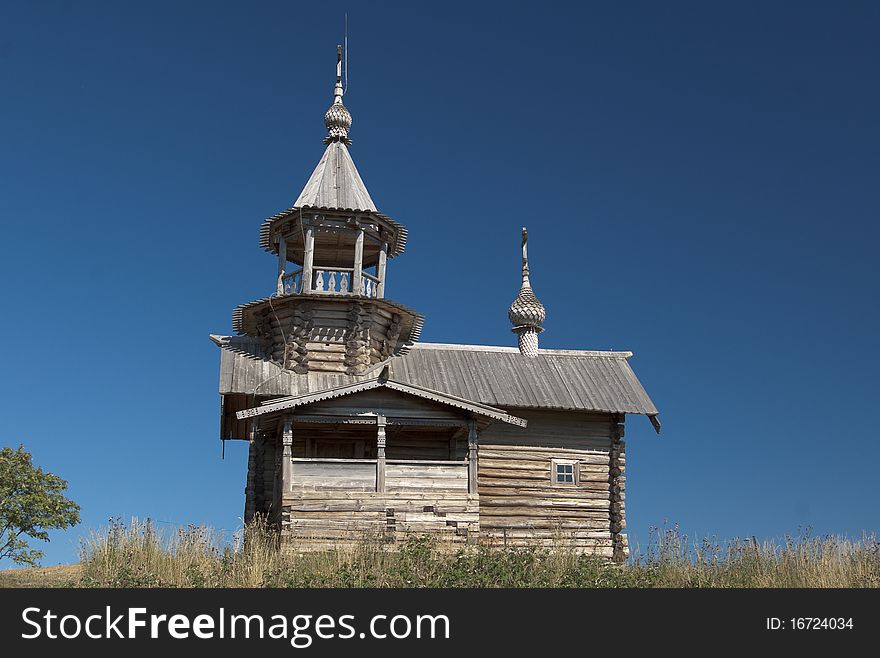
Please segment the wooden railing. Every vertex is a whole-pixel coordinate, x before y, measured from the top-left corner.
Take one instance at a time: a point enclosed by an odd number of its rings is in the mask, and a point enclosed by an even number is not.
[[[354,273],[354,268],[318,268],[313,270],[311,292],[326,295],[347,295],[356,294],[370,298],[379,298],[380,278],[363,270],[359,292],[355,290]],[[282,274],[277,295],[299,294],[304,292],[303,268],[291,272]]]
[[[293,458],[291,490],[296,491],[335,490],[356,491],[375,491],[377,468],[375,459],[325,459]]]
[[[367,297],[374,298],[378,298],[379,285],[380,281],[378,277],[372,275],[364,271],[361,276],[363,276],[361,288],[361,295]]]
[[[378,459],[292,458],[291,480],[289,490],[293,492],[318,491],[346,491],[375,492],[377,487],[377,470],[380,466]],[[385,474],[385,492],[403,492],[468,493],[468,461],[408,460],[388,460],[384,462]]]
[[[353,268],[321,268],[314,270],[312,286],[312,292],[320,294],[350,294],[352,291]]]
[[[302,276],[303,270],[301,268],[290,273],[285,273],[282,277],[282,287],[279,293],[285,295],[300,293],[302,289]]]

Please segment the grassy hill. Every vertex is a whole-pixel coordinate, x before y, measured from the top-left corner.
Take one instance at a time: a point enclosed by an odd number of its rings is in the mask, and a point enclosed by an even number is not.
[[[832,537],[816,538],[805,535],[776,542],[733,540],[721,544],[704,538],[696,543],[673,528],[658,530],[646,550],[636,552],[625,566],[571,551],[562,537],[554,547],[541,549],[445,545],[418,535],[391,550],[376,538],[364,538],[352,548],[305,553],[277,549],[277,536],[260,523],[248,527],[231,546],[208,528],[189,527],[162,534],[149,522],[134,522],[128,526],[118,523],[92,534],[84,546],[80,565],[0,571],[0,587],[386,587],[880,587],[880,542],[871,535],[858,540]]]
[[[19,587],[62,587],[76,584],[80,581],[81,565],[74,564],[72,565],[62,565],[50,567],[27,568],[0,570],[0,588]]]

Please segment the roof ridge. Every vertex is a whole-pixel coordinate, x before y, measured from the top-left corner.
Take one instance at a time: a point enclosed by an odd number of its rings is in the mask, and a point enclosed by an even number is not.
[[[488,345],[418,342],[409,349],[426,349],[495,352],[515,353],[519,354],[518,347]],[[632,351],[612,351],[557,349],[548,349],[540,348],[537,355],[554,356],[574,356],[597,357],[606,357],[627,359],[633,356]]]

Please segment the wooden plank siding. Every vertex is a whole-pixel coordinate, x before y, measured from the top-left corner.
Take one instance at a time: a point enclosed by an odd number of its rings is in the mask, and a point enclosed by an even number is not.
[[[475,539],[479,530],[479,511],[478,496],[468,494],[467,464],[448,461],[443,463],[408,460],[389,460],[386,465],[385,492],[376,492],[376,460],[294,460],[294,478],[290,491],[284,493],[281,516],[282,537],[289,548],[300,550],[318,550],[339,542],[371,540],[392,543],[401,541],[411,534],[433,534],[452,543],[459,543]]]
[[[580,551],[607,557],[614,557],[614,547],[626,551],[625,534],[611,532],[611,458],[612,436],[617,423],[617,415],[570,412],[554,412],[510,409],[512,413],[529,421],[526,429],[494,424],[480,435],[478,454],[478,491],[480,499],[480,518],[481,540],[490,544],[519,545],[547,545],[562,541]],[[555,483],[552,468],[555,459],[576,462],[577,471],[576,483],[568,484]],[[624,492],[622,445],[620,444],[617,466],[622,472],[615,480],[615,508],[619,511],[622,530]]]
[[[296,492],[286,495],[283,502],[281,526],[282,538],[286,548],[294,550],[318,550],[346,543],[366,540],[387,543],[399,542],[414,534],[431,534],[454,544],[473,540],[479,534],[479,498],[465,491],[409,490],[378,492]]]

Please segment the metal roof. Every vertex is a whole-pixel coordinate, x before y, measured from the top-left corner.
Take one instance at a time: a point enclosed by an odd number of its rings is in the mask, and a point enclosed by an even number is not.
[[[239,420],[269,414],[288,409],[380,388],[384,388],[447,405],[495,420],[499,420],[522,427],[527,426],[527,421],[511,415],[499,409],[421,387],[385,379],[375,378],[318,392],[292,396],[264,403],[260,406],[237,412],[236,416]]]
[[[631,352],[617,352],[540,349],[535,358],[526,358],[514,347],[417,343],[406,353],[389,360],[391,378],[398,382],[418,386],[482,404],[503,409],[522,408],[588,411],[647,415],[659,432],[658,411],[628,363]],[[211,337],[222,348],[220,390],[222,394],[240,393],[264,396],[295,396],[326,390],[372,378],[385,363],[360,376],[316,372],[298,375],[259,357],[254,340],[248,337]]]

